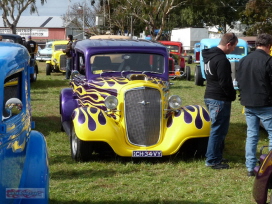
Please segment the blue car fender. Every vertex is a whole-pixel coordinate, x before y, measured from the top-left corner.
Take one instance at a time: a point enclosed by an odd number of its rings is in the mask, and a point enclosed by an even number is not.
[[[42,192],[44,192],[44,198],[36,199],[23,199],[18,203],[25,204],[37,204],[35,203],[43,204],[47,204],[49,197],[49,167],[48,160],[47,145],[44,136],[40,132],[36,131],[31,131],[27,145],[25,162],[19,188],[30,188],[41,189]]]

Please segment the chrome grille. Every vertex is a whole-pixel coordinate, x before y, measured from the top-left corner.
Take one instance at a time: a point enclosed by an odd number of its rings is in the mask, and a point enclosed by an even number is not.
[[[142,87],[137,89],[133,89],[126,92],[125,97],[125,114],[127,133],[128,138],[131,143],[135,145],[142,146],[150,146],[156,144],[158,141],[160,136],[161,118],[161,97],[160,92],[156,89],[146,87]]]
[[[60,70],[66,71],[66,55],[64,54],[62,55],[60,55]]]

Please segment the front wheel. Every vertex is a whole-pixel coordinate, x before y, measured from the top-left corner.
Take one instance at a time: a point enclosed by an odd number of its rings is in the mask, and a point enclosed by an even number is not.
[[[191,79],[191,71],[190,66],[186,66],[186,71],[185,69],[186,73],[186,78],[189,82]]]
[[[202,86],[204,85],[204,79],[202,77],[201,68],[198,64],[195,68],[195,76],[194,74],[195,78],[195,85]]]
[[[38,71],[38,67],[36,63],[35,64],[34,69],[34,73],[32,74],[30,74],[30,81],[32,82],[36,82],[37,78]]]
[[[51,65],[50,64],[46,64],[46,75],[51,75],[51,70],[52,72]]]
[[[83,141],[78,138],[75,131],[74,127],[73,126],[70,138],[71,153],[72,159],[73,159],[78,162],[81,161],[87,161],[91,159],[93,151],[92,143],[90,142]]]

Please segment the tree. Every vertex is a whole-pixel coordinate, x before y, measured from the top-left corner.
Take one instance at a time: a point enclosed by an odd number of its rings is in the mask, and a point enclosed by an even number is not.
[[[153,39],[158,40],[162,35],[165,28],[166,28],[166,24],[168,17],[172,10],[190,1],[186,0],[125,0],[123,5],[121,5],[121,7],[127,15],[128,13],[134,17],[132,18],[136,18],[145,23]],[[159,31],[156,36],[155,34],[155,29],[156,29],[160,30]]]
[[[78,3],[74,3],[64,15],[62,15],[62,19],[63,19],[65,25],[69,24],[78,29],[85,33],[86,36],[95,35],[99,33],[99,29],[95,26],[96,16],[96,15],[99,11],[99,7],[98,9],[96,5],[90,5],[88,0],[88,3],[86,0],[86,4]],[[83,27],[84,27],[84,31],[83,31]],[[83,25],[84,22],[84,26]]]
[[[38,13],[38,10],[36,6],[36,0],[1,0],[0,3],[0,9],[3,10],[2,16],[4,23],[5,26],[10,28],[13,34],[16,34],[16,30],[17,24],[20,18],[23,11],[25,11],[30,5],[30,14],[35,13],[35,12]],[[41,0],[41,4],[43,5],[46,1],[47,0]],[[15,16],[15,13],[17,13],[17,16]]]
[[[241,11],[245,8],[245,3],[246,5],[247,0],[191,0],[190,4],[186,4],[180,11],[180,16],[179,20],[180,24],[180,27],[185,27],[189,26],[193,27],[214,26],[218,26],[219,31],[223,33],[229,32],[227,31],[227,24],[230,28],[234,27],[233,23],[239,20]]]
[[[242,22],[246,24],[247,26],[246,30],[244,34],[247,35],[256,35],[260,33],[267,33],[272,34],[272,6],[272,1],[270,0],[250,0],[246,5],[246,7],[242,14]]]

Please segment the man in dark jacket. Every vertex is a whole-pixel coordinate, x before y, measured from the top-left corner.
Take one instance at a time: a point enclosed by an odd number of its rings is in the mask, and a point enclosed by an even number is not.
[[[69,79],[71,74],[72,57],[71,53],[73,40],[73,36],[72,35],[68,35],[67,38],[67,39],[69,42],[68,41],[67,46],[65,50],[62,51],[65,53],[66,53],[67,60],[66,61],[66,79]]]
[[[222,37],[220,42],[218,46],[210,49],[203,49],[202,54],[205,65],[204,69],[207,83],[204,98],[205,103],[210,113],[211,121],[211,128],[206,155],[206,166],[211,167],[214,169],[226,169],[230,167],[223,158],[223,151],[225,138],[228,132],[229,124],[230,120],[231,104],[236,98],[236,92],[233,86],[231,75],[231,66],[229,61],[226,57],[226,54],[233,52],[238,42],[238,38],[232,33],[227,33]]]
[[[31,59],[34,59],[36,54],[37,54],[38,48],[38,46],[36,42],[32,40],[32,37],[30,36],[28,36],[28,40],[25,44],[26,47],[31,57]]]
[[[272,62],[270,54],[270,50],[272,43],[272,36],[268,34],[259,34],[256,40],[256,50],[240,60],[238,68],[236,71],[236,78],[238,82],[238,86],[240,91],[241,103],[245,108],[245,113],[247,125],[247,135],[245,151],[246,151],[246,160],[247,176],[254,176],[253,170],[256,165],[257,160],[256,157],[256,150],[259,138],[259,129],[260,121],[263,125],[263,126],[267,131],[269,135],[269,145],[272,150]]]

